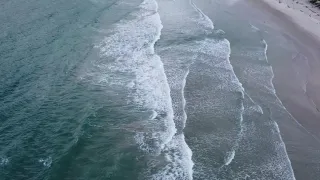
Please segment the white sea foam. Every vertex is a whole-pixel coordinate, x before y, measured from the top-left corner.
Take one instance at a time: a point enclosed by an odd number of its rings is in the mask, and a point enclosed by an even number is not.
[[[172,138],[176,131],[173,119],[173,112],[170,91],[163,65],[159,56],[155,54],[154,49],[155,42],[160,39],[162,26],[159,14],[157,13],[158,6],[155,0],[144,0],[136,10],[129,14],[127,19],[123,19],[117,23],[109,30],[108,34],[96,47],[100,52],[100,60],[93,63],[94,68],[87,73],[85,78],[90,79],[95,84],[108,87],[109,91],[113,89],[121,89],[128,93],[127,103],[134,104],[137,108],[149,110],[153,112],[151,116],[138,122],[134,122],[134,125],[130,126],[130,131],[136,131],[135,140],[143,152],[159,154],[164,147]]]
[[[194,44],[191,44],[187,47],[182,47],[183,51],[188,51],[199,55],[196,61],[206,64],[210,68],[206,68],[199,70],[198,75],[209,76],[216,80],[220,80],[220,83],[216,87],[216,89],[222,92],[239,92],[241,100],[240,102],[239,109],[233,109],[228,112],[234,114],[237,118],[238,122],[233,125],[240,124],[240,130],[233,129],[230,131],[237,131],[236,138],[233,133],[226,132],[222,132],[226,139],[228,140],[223,142],[231,147],[230,151],[225,152],[225,161],[223,166],[228,166],[233,160],[239,147],[239,140],[241,139],[243,128],[242,126],[244,109],[243,101],[244,97],[244,89],[242,85],[236,75],[230,62],[230,56],[231,50],[229,41],[226,39],[221,40],[217,40],[206,38],[206,39],[194,42]],[[222,99],[217,99],[214,103],[218,108],[222,105],[216,105],[223,102],[218,101],[223,101],[223,97]],[[213,144],[219,143],[219,139],[215,138],[211,140]],[[214,109],[215,105],[211,105],[211,109]],[[203,107],[197,107],[199,110]],[[208,135],[207,138],[211,136]],[[183,49],[186,48],[186,50]]]
[[[186,128],[185,127],[185,124],[187,119],[187,115],[185,109],[186,104],[186,100],[184,95],[184,91],[186,83],[187,77],[189,73],[189,69],[188,69],[183,78],[182,85],[181,94],[182,98],[182,102],[183,116],[183,120],[184,120],[182,129]]]
[[[179,131],[167,145],[164,153],[167,158],[168,164],[159,172],[152,176],[152,179],[178,179],[191,180],[193,172],[192,170],[193,164],[191,157],[192,157],[192,153],[184,139],[183,131],[187,119],[187,115],[185,111],[186,101],[184,95],[184,89],[186,84],[186,80],[189,73],[189,67],[195,59],[194,55],[185,59],[184,56],[170,56],[169,60],[165,54],[162,58],[165,64],[165,68],[172,94],[173,104],[175,114],[174,121],[179,124]],[[160,2],[160,13],[164,12],[162,17],[168,26],[169,23],[170,34],[177,34],[177,39],[181,36],[189,38],[201,34],[205,35],[206,34],[211,33],[214,27],[212,21],[190,0],[188,5],[184,1],[179,0],[173,1]],[[168,46],[161,48],[161,51],[172,54],[176,54],[176,52],[190,52],[190,44],[186,43],[172,46]],[[185,20],[180,21],[181,17]],[[173,21],[174,18],[177,21]]]
[[[190,180],[192,179],[192,172],[193,163],[191,158],[192,156],[192,152],[190,148],[188,146],[185,141],[184,134],[180,134],[175,136],[174,137],[166,146],[164,150],[166,151],[166,159],[169,163],[159,171],[156,173],[152,175],[151,179],[154,180],[175,180],[179,179]]]
[[[252,51],[244,50],[241,52],[241,56],[245,56],[251,59],[256,60],[262,64],[253,64],[253,66],[249,66],[244,69],[243,71],[244,75],[250,79],[254,80],[255,84],[260,90],[269,92],[273,94],[275,94],[275,89],[272,83],[272,80],[274,76],[272,69],[272,68],[268,63],[267,54],[267,50],[268,46],[264,39],[263,41],[262,39],[261,43],[264,47],[263,49],[259,48],[257,48]]]
[[[102,57],[106,57],[106,62],[98,62],[97,65],[100,75],[94,78],[98,79],[99,83],[104,83],[114,86],[126,87],[131,93],[132,102],[128,103],[134,103],[141,107],[151,110],[152,114],[147,119],[132,125],[130,131],[138,126],[135,130],[136,134],[134,138],[142,151],[147,153],[151,153],[157,156],[149,156],[151,162],[157,162],[157,157],[166,156],[166,165],[155,172],[142,174],[143,177],[149,179],[192,179],[192,171],[193,163],[191,159],[192,153],[190,149],[185,142],[183,134],[174,135],[176,131],[173,119],[173,111],[169,87],[163,65],[159,56],[154,53],[154,44],[160,37],[162,26],[159,15],[157,11],[157,3],[153,0],[146,0],[140,5],[139,10],[132,13],[129,20],[122,20],[114,26],[113,30],[108,33],[112,35],[105,38],[102,43],[97,46],[100,50]],[[183,98],[183,114],[181,119],[186,120],[186,114],[184,111],[185,102],[183,94],[187,73],[186,73],[182,82],[181,94]],[[145,172],[150,172],[147,168]]]
[[[190,3],[193,8],[199,13],[200,17],[200,21],[197,22],[201,23],[200,26],[202,26],[206,28],[208,28],[209,31],[207,32],[211,33],[214,28],[213,22],[212,22],[210,18],[206,15],[194,4],[193,0],[190,0]]]
[[[49,157],[45,159],[39,159],[39,162],[43,164],[43,166],[47,167],[51,167],[52,162],[52,158],[50,157]]]
[[[286,151],[285,145],[283,141],[277,124],[275,121],[271,121],[267,126],[269,127],[271,131],[274,135],[274,137],[269,137],[274,140],[273,146],[278,149],[275,156],[271,156],[269,160],[265,162],[263,166],[259,167],[265,171],[268,170],[277,176],[282,177],[289,179],[295,179],[292,168],[290,160]],[[248,74],[250,78],[255,79],[255,82],[264,88],[259,90],[266,91],[272,94],[276,97],[277,101],[272,103],[280,104],[281,108],[285,109],[281,102],[277,96],[274,86],[272,82],[274,75],[273,70],[271,66],[264,66],[260,65],[258,66],[254,66],[255,71],[253,71]],[[263,54],[263,59],[258,60],[262,61],[268,62],[267,52],[268,50],[268,44],[264,39],[260,42],[264,45]],[[263,113],[261,106],[253,106],[248,109],[251,110],[256,110]],[[272,111],[270,115],[272,118]],[[261,82],[264,84],[259,84]]]
[[[8,164],[9,163],[9,159],[6,157],[1,157],[0,160],[0,166],[4,166]]]
[[[254,104],[254,105],[247,107],[246,108],[246,112],[250,114],[251,115],[254,113],[259,112],[257,113],[263,114],[263,110],[260,105],[259,105],[251,98],[247,92],[245,92],[246,98],[249,98],[249,101]]]
[[[235,91],[242,92],[245,90],[244,89],[238,78],[237,78],[235,74],[232,66],[229,59],[231,51],[230,44],[230,42],[226,39],[220,40],[208,39],[204,39],[206,40],[198,41],[196,42],[196,46],[193,46],[190,50],[194,52],[194,53],[198,53],[205,54],[210,57],[217,57],[216,60],[206,61],[203,62],[213,67],[217,67],[226,70],[226,72],[222,72],[217,74],[217,76],[221,81],[226,83],[222,83],[216,88],[218,88],[230,91]],[[221,57],[224,57],[227,56],[224,61],[221,61]],[[210,72],[201,71],[203,72],[198,72],[201,73],[208,73]]]
[[[244,99],[244,89],[235,74],[229,60],[230,52],[231,54],[230,44],[228,40],[217,41],[212,39],[207,38],[205,39],[197,40],[183,44],[176,45],[172,47],[167,47],[164,51],[180,51],[188,55],[195,54],[196,56],[185,57],[185,61],[187,62],[191,59],[191,63],[194,61],[200,61],[206,65],[208,65],[221,73],[214,72],[206,68],[199,70],[198,75],[211,76],[221,81],[221,84],[217,87],[223,91],[240,92]],[[220,137],[227,139],[223,142],[233,144],[233,146],[225,153],[224,166],[220,168],[228,168],[236,156],[237,151],[239,147],[239,142],[243,134],[244,128],[242,124],[244,120],[242,115],[245,110],[243,103],[241,101],[240,108],[236,110],[232,109],[230,113],[237,113],[239,121],[241,125],[241,129],[238,133],[238,137],[234,142],[226,131],[225,137]],[[203,141],[208,147],[215,146],[216,141],[220,138],[218,134],[209,134],[203,139],[199,137],[199,141]],[[156,177],[168,177],[168,179],[177,179],[179,172],[185,172],[181,170],[168,171],[169,168],[161,172],[162,174]],[[263,114],[262,108],[252,101],[256,105],[250,106],[250,111]],[[252,167],[253,171],[261,168],[264,170],[273,170],[269,165],[275,163],[269,163],[264,167]],[[176,158],[180,157],[179,155],[175,156],[169,153],[166,160],[171,161]],[[263,51],[259,52],[259,55],[266,55],[267,45],[265,41],[261,42],[266,44]],[[269,85],[269,89],[274,93],[272,83],[267,80],[265,84]],[[174,88],[181,87],[177,84],[172,83]],[[182,95],[185,84],[183,79],[182,86]],[[166,167],[175,167],[175,169],[181,165],[173,166],[167,165]],[[270,68],[260,74],[265,72],[270,74]],[[202,105],[196,108],[202,110]],[[168,144],[175,142],[175,138]],[[185,105],[185,100],[183,100],[183,108]],[[199,170],[198,165],[200,164],[196,164],[197,170]],[[246,133],[251,132],[247,128]],[[280,163],[286,164],[286,160]],[[203,171],[205,171],[207,167],[203,167]],[[187,34],[187,31],[183,31],[184,34]],[[177,149],[172,152],[179,152]],[[209,168],[208,171],[215,171]],[[211,107],[220,102],[213,102],[216,103]],[[166,178],[158,178],[162,180]],[[217,138],[213,135],[218,135]],[[227,56],[227,58],[221,58]],[[172,165],[174,163],[168,163]]]
[[[151,120],[155,119],[158,115],[158,113],[154,110],[152,110],[152,114],[150,118]]]
[[[233,150],[229,152],[228,151],[225,161],[225,165],[229,165],[231,163],[235,156],[235,151]]]
[[[261,106],[260,106],[256,104],[254,106],[250,106],[249,109],[249,111],[261,113],[259,114],[263,114],[263,110],[262,110]]]
[[[261,30],[257,27],[251,24],[250,25],[251,27],[254,32],[257,32]]]
[[[242,138],[244,129],[243,120],[243,115],[245,110],[243,100],[244,100],[245,90],[240,82],[233,69],[233,67],[231,64],[230,60],[231,50],[230,43],[228,40],[228,49],[229,51],[227,60],[229,64],[232,67],[230,67],[232,74],[234,77],[232,81],[233,82],[238,85],[238,91],[241,92],[241,99],[239,115],[240,117],[240,132],[239,130],[238,136],[234,145],[232,149],[232,151],[227,153],[227,157],[224,165],[227,166],[233,161],[236,152],[239,147],[239,143]]]

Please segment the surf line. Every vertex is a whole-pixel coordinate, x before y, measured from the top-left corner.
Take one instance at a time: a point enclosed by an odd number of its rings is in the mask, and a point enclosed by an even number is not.
[[[227,152],[227,156],[225,158],[225,163],[220,168],[227,166],[231,164],[236,154],[236,152],[239,147],[239,143],[243,136],[243,129],[244,131],[243,122],[243,115],[245,110],[244,109],[244,102],[245,90],[243,86],[239,80],[239,79],[236,75],[234,71],[233,67],[230,61],[231,51],[231,46],[229,41],[228,40],[228,45],[229,51],[227,59],[230,66],[231,66],[232,70],[232,72],[237,79],[238,83],[239,81],[240,91],[241,95],[240,100],[241,103],[239,104],[241,105],[240,114],[239,120],[240,130],[238,134],[238,139],[237,137],[236,142],[234,146],[233,146],[231,151]]]
[[[170,108],[168,113],[169,119],[170,122],[165,122],[169,125],[167,126],[170,126],[168,132],[170,133],[169,134],[165,140],[161,145],[161,152],[169,142],[172,141],[173,138],[177,131],[176,126],[173,119],[174,118],[174,114],[172,105],[172,101],[168,79],[165,72],[164,68],[163,63],[161,60],[160,56],[158,56],[155,52],[155,46],[156,42],[160,40],[161,36],[161,32],[163,28],[162,22],[160,16],[158,12],[158,4],[156,0],[144,0],[143,4],[142,2],[142,8],[144,5],[147,10],[150,8],[154,11],[156,12],[156,19],[158,26],[155,39],[152,41],[151,45],[152,49],[152,53],[156,56],[157,56],[161,64],[161,70],[164,77],[165,75],[165,88],[167,92],[168,90]]]
[[[239,82],[241,97],[240,96],[241,104],[240,116],[239,118],[240,130],[238,134],[238,137],[235,144],[232,148],[231,151],[227,152],[225,158],[224,163],[219,169],[225,166],[228,166],[233,160],[236,154],[236,150],[237,150],[239,146],[239,142],[242,138],[243,134],[243,119],[244,107],[243,103],[244,99],[245,91],[243,87],[238,78],[234,72],[233,68],[230,62],[231,49],[230,42],[226,39],[228,43],[229,53],[228,52],[227,58],[228,62],[232,69],[232,72],[237,79],[238,83]],[[211,32],[208,33],[211,33],[214,29],[214,25],[211,19],[197,7],[193,0],[190,0],[190,5],[198,12],[200,17],[206,22],[205,27],[209,29],[210,29]]]
[[[174,123],[174,134],[170,134],[170,138],[162,144],[161,151],[165,154],[168,159],[169,164],[157,173],[153,174],[150,179],[159,179],[159,174],[163,180],[167,178],[170,179],[174,177],[177,178],[181,178],[191,180],[193,179],[193,173],[192,169],[194,164],[192,160],[192,152],[185,140],[183,130],[185,126],[185,123],[187,119],[187,115],[185,111],[186,102],[184,94],[185,84],[186,86],[186,80],[189,73],[189,67],[182,80],[181,92],[180,90],[182,101],[182,110],[183,112],[182,117],[183,125],[181,129],[182,130],[178,130],[174,121],[175,117],[174,116],[174,112],[173,103],[170,90],[171,91],[166,73],[162,62],[160,56],[159,56],[162,66],[163,73],[166,77],[166,88],[169,92],[170,102],[170,123]],[[158,12],[158,4],[156,0],[144,0],[152,3],[157,14],[157,18],[161,28],[159,28],[157,33],[157,37],[153,43],[153,49],[152,53],[154,53],[155,44],[161,37],[161,32],[163,27],[162,23],[161,18]],[[176,157],[181,154],[185,157]],[[182,175],[184,177],[175,177]]]
[[[281,108],[283,108],[295,122],[309,134],[319,143],[320,143],[320,142],[319,138],[318,138],[305,128],[293,115],[289,112],[280,99],[277,95],[273,84],[272,82],[274,78],[274,75],[273,70],[271,65],[272,79],[271,77],[270,83],[273,89],[274,89],[274,93],[281,106]],[[267,42],[263,39],[262,38],[262,43],[263,43],[265,47],[265,52],[264,50],[266,60],[268,63],[267,52],[268,46]]]
[[[206,15],[197,7],[193,1],[194,0],[190,0],[189,2],[192,7],[199,13],[200,17],[201,17],[209,23],[207,25],[206,23],[208,29],[212,30],[214,29],[214,25],[211,19]]]
[[[278,132],[281,143],[282,142],[286,153],[285,154],[286,157],[290,166],[290,171],[294,179],[295,179],[295,177],[292,166],[291,161],[286,150],[286,146],[282,138],[279,127],[276,121],[274,119],[274,124]],[[282,103],[278,96],[277,97],[276,91],[273,84],[274,75],[273,71],[272,66],[270,66],[271,68],[272,78],[270,79],[270,83],[273,89],[274,94],[276,98],[280,103],[284,109],[289,115],[289,116],[293,118],[296,123],[301,126],[308,132],[302,125],[298,123],[298,122],[285,107]],[[265,59],[269,64],[267,53],[268,49],[268,45],[264,38],[262,41],[261,41],[264,46],[264,53]],[[272,112],[270,112],[270,117],[272,117]]]

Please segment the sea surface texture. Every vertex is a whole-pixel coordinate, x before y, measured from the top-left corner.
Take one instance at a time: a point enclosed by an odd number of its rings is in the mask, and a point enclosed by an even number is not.
[[[268,44],[257,27],[252,26],[247,29],[248,35],[234,33],[231,37],[213,23],[216,19],[205,14],[194,0],[70,0],[66,1],[2,0],[0,6],[0,180],[7,180],[171,180],[243,180],[248,179],[271,180],[294,180],[293,171],[276,121],[283,116],[289,116],[276,95],[272,82],[273,71],[268,62]]]

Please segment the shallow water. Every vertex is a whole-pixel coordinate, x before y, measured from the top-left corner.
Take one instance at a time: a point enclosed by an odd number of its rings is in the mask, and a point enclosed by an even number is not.
[[[165,0],[119,1],[77,0],[78,1],[32,2],[8,1],[2,3],[0,11],[4,26],[0,27],[1,56],[0,77],[1,86],[0,93],[0,179],[169,179],[294,179],[292,168],[277,123],[277,117],[289,116],[276,95],[272,84],[273,72],[267,58],[268,44],[258,27],[249,24],[235,27],[223,24],[233,16],[217,19],[213,13],[230,14],[221,10],[234,3],[221,1]],[[205,5],[217,8],[212,14],[207,13]]]

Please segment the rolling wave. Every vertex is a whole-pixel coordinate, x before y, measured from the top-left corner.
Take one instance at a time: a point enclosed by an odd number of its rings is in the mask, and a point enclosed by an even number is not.
[[[271,166],[276,162],[287,168],[289,159],[284,151],[285,147],[278,131],[276,123],[262,124],[255,125],[254,118],[260,123],[261,117],[267,117],[270,113],[264,112],[262,107],[250,97],[250,93],[246,92],[235,72],[230,60],[231,49],[229,40],[219,37],[220,31],[214,31],[214,26],[210,18],[199,9],[193,1],[177,0],[173,1],[167,0],[146,0],[125,19],[120,20],[107,32],[108,36],[96,46],[102,59],[93,63],[93,68],[86,73],[85,79],[90,79],[95,84],[112,89],[115,95],[119,91],[125,91],[127,104],[133,105],[137,111],[141,112],[143,118],[126,125],[124,129],[135,133],[134,139],[139,149],[143,154],[147,164],[140,174],[142,179],[166,180],[207,179],[223,179],[252,176],[256,173],[263,178],[270,176],[279,176],[280,167],[272,170]],[[242,157],[247,157],[258,149],[261,142],[256,139],[256,135],[261,135],[258,130],[265,127],[269,130],[263,133],[275,132],[270,143],[272,148],[278,148],[279,153],[269,159],[263,159],[259,162],[244,164]],[[272,75],[269,67],[259,66],[260,73],[248,68],[246,73],[268,91],[275,93],[272,83]],[[267,43],[263,40],[264,49],[252,53],[244,51],[242,55],[258,55],[261,62],[267,61]],[[283,169],[290,178],[292,169]],[[264,73],[268,76],[257,76]],[[269,169],[274,171],[265,173]],[[265,153],[275,152],[271,150]]]

